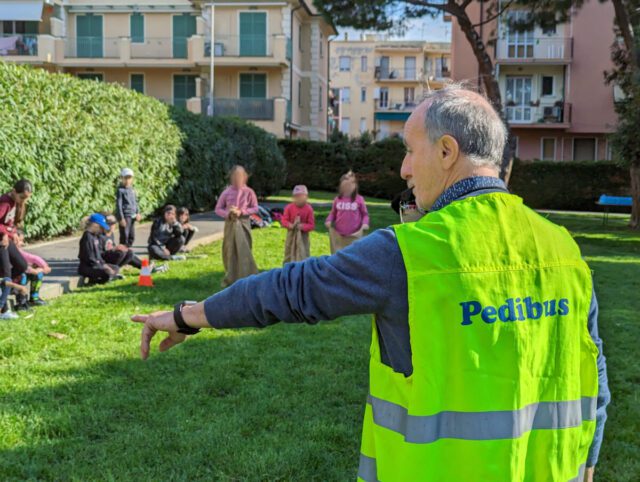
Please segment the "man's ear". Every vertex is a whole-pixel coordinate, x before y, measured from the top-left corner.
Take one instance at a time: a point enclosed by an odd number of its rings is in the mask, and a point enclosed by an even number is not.
[[[459,146],[455,138],[449,135],[443,135],[438,141],[438,152],[441,163],[443,170],[449,170],[457,160],[459,155]]]

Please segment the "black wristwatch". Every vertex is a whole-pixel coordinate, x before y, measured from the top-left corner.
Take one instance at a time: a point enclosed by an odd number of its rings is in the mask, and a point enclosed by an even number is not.
[[[188,335],[192,335],[196,334],[200,332],[200,328],[194,328],[187,325],[182,315],[182,310],[184,306],[189,306],[198,303],[194,301],[183,301],[174,305],[174,321],[178,327],[178,332],[184,334]]]

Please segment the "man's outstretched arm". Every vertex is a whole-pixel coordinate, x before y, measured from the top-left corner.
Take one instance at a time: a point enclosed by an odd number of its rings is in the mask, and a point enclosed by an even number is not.
[[[402,262],[395,237],[389,230],[379,230],[335,255],[329,257],[311,258],[303,262],[288,264],[284,267],[239,280],[230,287],[213,295],[203,302],[184,308],[183,315],[186,324],[195,328],[211,327],[216,328],[263,327],[282,321],[294,323],[304,322],[312,324],[346,315],[376,313],[394,291],[389,288],[390,274],[394,266]],[[169,331],[170,335],[160,346],[161,352],[184,340],[184,335],[177,333],[172,312],[159,312],[151,315],[135,315],[132,320],[145,323],[141,350],[143,358],[148,357],[150,340],[157,331]],[[172,339],[171,329],[176,332]]]

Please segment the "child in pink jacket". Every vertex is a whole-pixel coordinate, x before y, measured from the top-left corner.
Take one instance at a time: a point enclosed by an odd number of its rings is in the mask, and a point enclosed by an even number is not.
[[[28,252],[23,249],[24,243],[24,235],[21,230],[17,230],[14,236],[14,240],[19,251],[27,263],[28,267],[26,272],[22,274],[20,279],[15,281],[23,285],[30,284],[30,294],[28,300],[20,295],[18,296],[16,310],[27,309],[30,306],[41,306],[47,303],[40,298],[39,291],[42,286],[44,275],[51,273],[51,269],[47,262],[39,256]]]
[[[348,246],[362,237],[364,231],[369,229],[369,216],[364,198],[358,194],[358,186],[356,176],[350,171],[341,177],[338,196],[334,199],[331,211],[325,222],[326,227],[330,230],[331,250],[332,254]]]

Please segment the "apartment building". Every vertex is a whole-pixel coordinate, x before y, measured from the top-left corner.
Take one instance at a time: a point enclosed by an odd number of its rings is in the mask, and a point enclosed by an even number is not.
[[[508,18],[521,18],[527,15],[526,10],[511,7],[496,21],[483,26],[479,31],[485,41],[495,39],[494,45],[488,51],[495,63],[495,75],[499,83],[504,109],[516,140],[516,156],[523,159],[539,159],[560,161],[610,159],[611,154],[606,136],[615,129],[616,117],[614,110],[614,88],[604,83],[603,72],[612,67],[610,60],[610,47],[614,41],[612,26],[614,14],[612,4],[588,0],[580,10],[573,12],[570,21],[545,30],[538,28],[525,32],[519,32],[509,28]],[[477,63],[465,37],[453,19],[452,33],[452,75],[455,80],[479,82]],[[487,7],[481,2],[473,2],[472,21],[488,16],[480,10]]]
[[[332,93],[331,100],[330,127],[336,127],[345,134],[355,138],[365,132],[371,132],[376,139],[401,134],[404,123],[426,91],[440,88],[449,81],[450,47],[449,43],[427,43],[420,41],[391,41],[372,35],[364,35],[358,40],[341,39],[331,41],[330,71]]]
[[[279,137],[299,137],[324,140],[327,136],[328,62],[328,38],[336,33],[335,28],[322,17],[309,0],[201,1],[138,0],[134,3],[121,0],[72,0],[12,1],[0,0],[0,59],[37,65],[51,71],[68,73],[83,78],[117,83],[166,102],[206,115],[235,115],[249,120]]]

